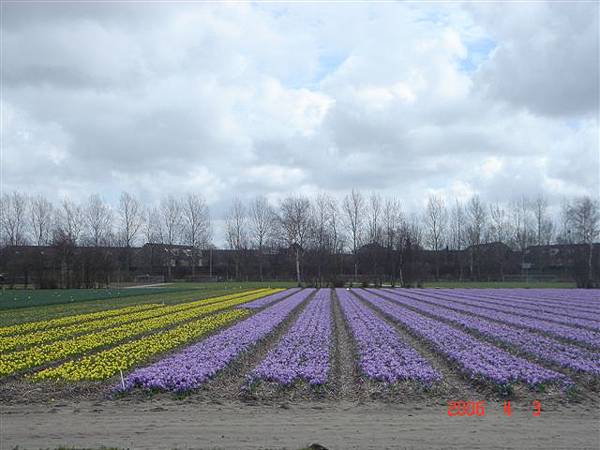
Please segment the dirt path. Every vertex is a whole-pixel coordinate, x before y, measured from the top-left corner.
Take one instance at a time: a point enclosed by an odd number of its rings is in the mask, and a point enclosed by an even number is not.
[[[213,404],[163,399],[159,402],[87,402],[68,404],[11,406],[2,408],[0,419],[0,449],[25,449],[54,448],[58,446],[96,448],[103,445],[140,449],[206,448],[231,449],[278,448],[298,449],[316,442],[330,449],[439,448],[543,448],[596,449],[600,446],[599,411],[586,415],[575,407],[544,411],[540,417],[532,417],[530,412],[515,406],[511,417],[503,416],[501,404],[489,404],[484,417],[449,417],[445,407],[433,407],[422,404],[404,405],[373,403],[359,406],[346,402],[324,404],[306,403],[293,404],[284,409],[274,406],[250,406],[236,402]]]
[[[332,314],[334,322],[334,364],[333,368],[334,390],[333,396],[338,400],[349,400],[364,399],[365,393],[359,381],[358,370],[355,364],[355,352],[352,339],[339,304],[339,300],[334,290],[332,290]]]

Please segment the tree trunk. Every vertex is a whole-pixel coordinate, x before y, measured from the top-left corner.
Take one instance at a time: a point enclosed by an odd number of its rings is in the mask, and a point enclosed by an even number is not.
[[[587,288],[591,288],[592,286],[592,276],[593,272],[592,268],[593,254],[593,244],[591,241],[589,246],[588,265],[588,275]]]
[[[259,276],[262,283],[263,281],[263,257],[262,246],[259,246],[259,256],[258,254],[259,260]]]
[[[298,248],[296,251],[296,267],[297,281],[299,288],[301,285],[300,264],[300,254]]]
[[[474,270],[474,259],[473,250],[471,246],[470,253],[470,276],[471,280],[473,280]]]
[[[192,257],[191,266],[191,272],[192,280],[190,281],[195,281],[195,265],[196,259],[195,248],[192,248],[192,252],[191,253]]]

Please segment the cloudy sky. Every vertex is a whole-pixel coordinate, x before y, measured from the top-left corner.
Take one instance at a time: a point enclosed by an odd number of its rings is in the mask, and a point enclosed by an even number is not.
[[[287,194],[326,191],[339,196],[353,188],[396,195],[409,211],[422,207],[429,192],[464,200],[476,193],[489,202],[543,193],[557,205],[564,196],[599,194],[599,7],[597,2],[514,3],[510,5],[495,3],[231,3],[227,4],[161,3],[2,3],[2,189],[45,193],[55,201],[67,195],[79,201],[96,192],[115,205],[121,189],[133,192],[146,202],[157,201],[166,193],[200,192],[205,196],[215,216],[220,218],[234,196],[245,198],[264,193],[274,203]]]

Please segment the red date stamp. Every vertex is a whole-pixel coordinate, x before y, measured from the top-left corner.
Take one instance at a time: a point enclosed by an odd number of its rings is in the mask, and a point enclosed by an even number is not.
[[[452,401],[448,403],[448,416],[452,417],[457,416],[471,416],[475,415],[480,416],[484,416],[486,403],[485,401]]]
[[[485,416],[487,403],[483,400],[479,401],[461,401],[449,401],[447,413],[449,417],[464,416],[470,417],[475,416]],[[541,402],[535,399],[532,403],[532,416],[537,417],[541,416],[542,407]],[[503,409],[503,414],[509,417],[513,414],[512,406],[510,401],[504,401],[502,405]]]

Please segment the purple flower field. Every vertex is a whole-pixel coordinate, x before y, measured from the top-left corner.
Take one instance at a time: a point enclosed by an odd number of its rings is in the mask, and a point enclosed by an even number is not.
[[[542,359],[576,371],[588,373],[596,376],[600,375],[600,353],[592,351],[548,337],[544,335],[513,326],[502,324],[476,316],[462,313],[426,302],[412,292],[385,291],[380,294],[404,306],[411,307],[419,312],[423,312],[440,319],[446,319],[467,329],[476,331],[486,336]],[[368,290],[376,294],[376,290]]]
[[[441,294],[437,293],[428,293],[427,295],[437,298],[448,299],[460,306],[475,306],[479,308],[483,308],[493,313],[495,311],[528,318],[539,319],[564,325],[588,328],[594,331],[600,330],[600,320],[594,320],[592,314],[588,314],[587,318],[581,318],[565,317],[564,312],[564,308],[557,307],[555,312],[545,312],[540,309],[535,310],[525,309],[522,305],[515,306],[497,301],[494,302],[477,298],[473,298],[465,294],[461,296],[448,293]]]
[[[277,345],[248,377],[250,383],[257,380],[273,381],[287,385],[301,379],[305,380],[312,385],[325,384],[330,370],[330,352],[332,328],[331,307],[331,290],[321,288],[310,302],[298,319]]]
[[[542,296],[538,298],[534,295],[529,298],[517,297],[512,296],[504,292],[500,294],[485,290],[480,290],[484,292],[471,293],[458,290],[449,290],[436,290],[436,292],[441,293],[450,298],[465,298],[481,300],[494,305],[500,305],[517,307],[527,311],[543,311],[549,313],[559,314],[565,317],[592,319],[600,323],[600,310],[594,309],[592,305],[579,306],[573,301],[565,300],[561,301],[545,300]]]
[[[513,300],[519,302],[534,302],[540,304],[557,305],[561,304],[568,307],[588,309],[600,311],[600,293],[596,290],[570,290],[540,289],[530,289],[515,288],[511,289],[443,289],[437,290],[445,293],[452,292],[463,295],[467,294],[474,297],[483,296],[491,298]]]
[[[584,344],[596,349],[600,349],[600,332],[593,331],[576,325],[572,326],[535,318],[516,315],[512,313],[495,310],[479,306],[454,299],[445,298],[444,295],[430,290],[416,290],[412,292],[420,296],[421,299],[440,306],[446,306],[458,311],[474,314],[483,317],[509,324],[541,332],[578,343]]]
[[[481,341],[469,334],[447,325],[442,322],[423,316],[369,291],[360,290],[359,295],[372,305],[394,320],[421,337],[445,357],[455,363],[460,370],[472,379],[491,383],[501,386],[506,386],[519,382],[535,387],[540,384],[557,383],[565,386],[572,384],[571,380],[566,376],[511,354],[499,348]]]

